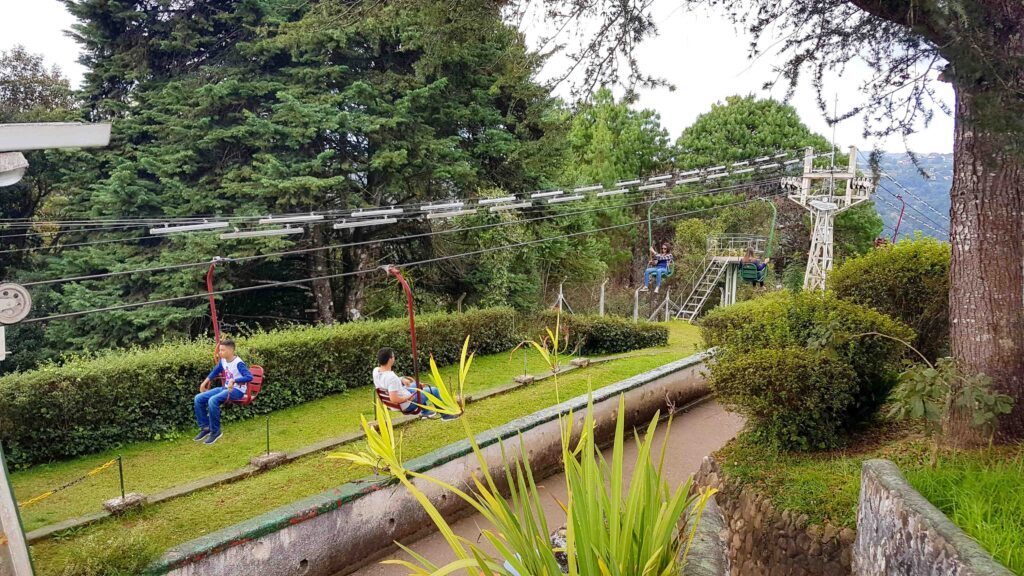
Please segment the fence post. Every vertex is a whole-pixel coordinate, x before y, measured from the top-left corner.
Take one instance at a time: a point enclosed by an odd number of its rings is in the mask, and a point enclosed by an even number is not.
[[[119,480],[121,497],[122,503],[125,499],[125,491],[123,470],[122,457],[120,454],[117,458],[118,463],[119,475]]]
[[[666,288],[665,308],[664,313],[664,321],[668,322],[670,318],[670,308],[671,304],[670,295],[670,289]]]
[[[9,565],[13,570],[13,576],[33,576],[33,569],[28,547],[25,541],[17,503],[14,497],[13,490],[9,482],[9,477],[2,446],[0,446],[0,539],[4,540],[4,544],[0,544],[0,572],[6,573],[6,569]]]

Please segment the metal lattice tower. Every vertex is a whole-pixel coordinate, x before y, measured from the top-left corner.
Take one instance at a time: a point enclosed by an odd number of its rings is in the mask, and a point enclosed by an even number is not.
[[[798,190],[797,194],[787,194],[789,198],[809,211],[812,218],[811,244],[803,286],[805,290],[825,290],[826,277],[833,264],[834,241],[833,236],[835,215],[870,199],[874,186],[874,180],[859,175],[857,171],[857,148],[850,146],[848,166],[843,171],[836,168],[814,169],[814,148],[806,148],[804,163],[804,173],[802,177],[783,178],[781,183],[784,189]],[[837,194],[843,181],[846,187],[841,194]]]

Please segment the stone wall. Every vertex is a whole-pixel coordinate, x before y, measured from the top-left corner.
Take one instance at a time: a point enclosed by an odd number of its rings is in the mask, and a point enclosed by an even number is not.
[[[858,512],[858,533],[853,550],[853,572],[859,576],[892,576],[909,574],[927,576],[1010,576],[1011,572],[993,559],[987,552],[909,485],[897,467],[887,460],[868,460],[863,464]]]
[[[724,528],[731,576],[796,576],[843,575],[851,573],[851,554],[856,532],[847,528],[841,530],[829,525],[809,525],[807,515],[796,515],[788,511],[777,512],[767,497],[722,476],[719,466],[712,457],[705,457],[695,479],[695,484],[702,487],[712,487],[719,490],[716,499],[726,523]]]
[[[708,501],[697,525],[681,576],[729,576],[730,572],[729,564],[726,523],[721,510],[713,496]],[[686,553],[686,544],[685,539],[690,533],[694,516],[688,514],[686,526],[682,532],[683,542],[680,554]]]

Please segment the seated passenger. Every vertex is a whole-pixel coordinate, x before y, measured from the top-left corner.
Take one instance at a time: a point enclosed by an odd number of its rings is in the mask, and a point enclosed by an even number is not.
[[[417,388],[413,379],[408,377],[401,378],[394,372],[395,354],[392,348],[386,347],[379,350],[377,359],[379,366],[373,370],[372,374],[375,387],[386,392],[390,402],[400,407],[402,412],[406,414],[416,413],[418,408],[421,418],[430,419],[435,419],[439,417],[437,413],[426,408],[423,406],[430,406],[429,399],[424,392],[428,392],[435,397],[439,397],[439,390],[435,387]]]
[[[639,291],[648,291],[650,279],[652,275],[656,276],[656,286],[654,292],[658,294],[663,276],[667,274],[674,259],[668,242],[661,243],[661,251],[657,252],[653,247],[649,247],[652,255],[651,266],[646,269],[644,273],[644,284]]]
[[[246,364],[235,353],[235,342],[230,339],[225,339],[219,344],[218,353],[221,359],[200,385],[200,393],[194,397],[194,409],[197,422],[200,428],[199,434],[193,439],[198,442],[204,440],[206,445],[214,444],[222,435],[220,424],[220,406],[228,400],[241,400],[245,395],[248,382],[252,381],[253,377]],[[213,379],[222,376],[223,385],[210,388]]]
[[[745,254],[741,260],[741,266],[743,267],[754,266],[758,273],[757,275],[757,279],[751,280],[751,284],[755,286],[764,287],[764,277],[768,262],[768,260],[762,261],[755,256],[753,248],[748,247]]]

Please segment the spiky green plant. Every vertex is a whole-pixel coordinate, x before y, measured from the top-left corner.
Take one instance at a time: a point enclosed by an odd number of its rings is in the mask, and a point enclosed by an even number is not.
[[[561,309],[559,309],[556,319],[556,326],[554,330],[549,327],[545,327],[547,335],[540,340],[525,340],[510,352],[510,357],[514,355],[516,351],[528,346],[537,351],[553,375],[556,392],[556,401],[561,403],[558,376],[561,356],[567,351],[569,342],[568,329],[562,337],[561,324]]]
[[[566,549],[552,549],[549,528],[525,446],[521,438],[519,458],[509,458],[503,450],[505,497],[471,431],[467,417],[462,417],[463,427],[482,472],[473,478],[474,490],[471,494],[441,480],[404,468],[389,411],[376,402],[377,430],[362,417],[369,452],[333,454],[329,456],[376,468],[381,464],[405,486],[430,516],[457,558],[441,567],[401,545],[414,561],[391,560],[386,563],[401,565],[417,575],[445,575],[463,571],[472,576],[489,575],[559,576],[562,572],[556,554],[563,553],[568,560],[570,576],[661,576],[671,574],[687,555],[701,514],[712,490],[691,497],[691,479],[673,491],[662,475],[667,443],[663,444],[657,465],[652,456],[654,434],[660,418],[656,413],[643,436],[636,435],[638,451],[631,479],[625,478],[625,398],[620,396],[611,460],[607,462],[597,446],[592,402],[588,404],[580,436],[572,441],[572,413],[560,421],[562,432],[562,452],[568,498],[562,506],[566,516]],[[496,555],[484,550],[478,543],[457,535],[432,503],[410,480],[420,478],[459,496],[491,525],[480,534],[497,551]],[[453,397],[441,377],[434,377],[441,401]],[[689,533],[681,534],[678,527],[683,516],[688,510],[693,520]],[[464,384],[472,357],[460,365],[460,386]]]

